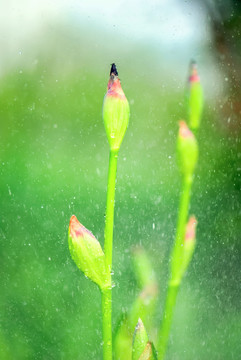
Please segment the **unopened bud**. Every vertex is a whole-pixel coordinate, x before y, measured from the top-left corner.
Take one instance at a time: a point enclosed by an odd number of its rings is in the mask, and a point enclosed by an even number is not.
[[[122,89],[117,70],[115,64],[112,64],[110,74],[110,78],[108,84],[107,92],[104,98],[103,109],[103,117],[108,140],[110,145],[111,150],[119,150],[122,141],[126,131],[128,125],[130,112],[129,105],[128,101]]]
[[[184,121],[180,121],[179,124],[179,132],[177,142],[177,150],[179,165],[182,175],[186,178],[192,178],[193,174],[198,158],[198,145],[195,137]]]
[[[189,125],[192,130],[196,130],[199,128],[200,124],[203,106],[203,92],[202,87],[200,83],[200,80],[197,69],[197,65],[193,60],[190,65],[190,69],[188,96],[188,107],[189,121]]]
[[[105,263],[105,256],[102,249],[100,244],[90,231],[80,224],[75,215],[73,215],[70,220],[68,237],[69,249],[72,257],[77,266],[85,275],[87,277],[94,282],[99,286],[101,290],[104,290],[111,287],[111,280],[110,273],[107,271]]]
[[[145,328],[143,323],[140,317],[136,326],[133,338],[132,358],[132,360],[139,360],[140,357],[144,351],[148,342],[148,336]]]

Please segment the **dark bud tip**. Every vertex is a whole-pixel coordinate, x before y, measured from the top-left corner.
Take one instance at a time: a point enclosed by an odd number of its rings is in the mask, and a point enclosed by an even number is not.
[[[117,68],[116,67],[115,63],[112,63],[111,66],[110,75],[113,74],[116,76],[118,76]]]

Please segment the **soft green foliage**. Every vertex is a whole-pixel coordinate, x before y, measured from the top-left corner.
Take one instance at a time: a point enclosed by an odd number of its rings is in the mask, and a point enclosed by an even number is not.
[[[82,225],[78,222],[75,216],[71,216],[70,225],[68,236],[69,249],[72,257],[77,266],[85,275],[87,277],[98,285],[102,291],[111,288],[111,279],[110,274],[106,267],[105,260],[105,256],[98,240]]]
[[[1,77],[0,107],[1,167],[1,289],[0,304],[2,309],[0,358],[19,359],[84,359],[101,359],[101,319],[99,290],[80,273],[70,256],[66,238],[67,224],[72,213],[81,214],[81,219],[101,241],[104,228],[105,199],[108,146],[101,116],[102,99],[105,91],[105,74],[98,69],[106,66],[106,52],[97,64],[86,56],[96,59],[95,48],[90,44],[82,63],[72,61],[73,68],[65,69],[66,52],[72,62],[71,51],[89,46],[82,38],[74,43],[68,28],[60,32],[66,36],[65,53],[61,41],[48,37],[54,46],[46,51],[44,60],[40,55],[36,66],[19,73],[19,68]],[[195,250],[195,271],[188,272],[181,288],[175,311],[175,326],[171,329],[172,343],[168,350],[167,359],[195,359],[198,353],[199,359],[240,358],[240,325],[236,322],[241,300],[238,290],[240,275],[240,243],[239,236],[240,219],[237,214],[240,206],[238,143],[237,128],[229,126],[226,119],[220,118],[215,102],[221,99],[209,99],[210,107],[205,107],[205,118],[199,131],[200,159],[194,183],[191,210],[199,215],[198,245]],[[113,325],[117,323],[120,309],[132,307],[126,294],[138,293],[127,249],[141,242],[151,251],[153,263],[161,288],[165,285],[167,260],[164,254],[168,254],[175,227],[180,181],[174,161],[175,147],[173,133],[177,126],[173,114],[181,115],[179,103],[183,98],[183,88],[173,88],[159,68],[153,79],[137,75],[134,82],[125,82],[130,99],[135,99],[132,119],[119,160],[119,170],[117,193],[117,209],[116,228],[114,282],[121,284],[113,289],[116,310],[113,315]],[[148,55],[137,53],[136,48],[129,49],[133,58],[142,56],[142,62],[135,62],[135,71],[141,75],[151,56],[154,60],[158,54],[149,46]],[[133,66],[126,62],[121,78],[133,75]],[[117,53],[125,64],[122,44]],[[163,55],[160,65],[168,68],[168,63]],[[165,92],[160,89],[160,83],[166,83]],[[60,57],[59,67],[54,61]],[[140,100],[144,93],[145,102]],[[152,230],[153,221],[157,227]],[[60,52],[56,54],[58,43]]]
[[[132,259],[135,276],[137,280],[139,287],[142,288],[152,283],[156,283],[156,276],[151,261],[143,247],[139,246],[133,248],[133,254]]]
[[[145,328],[143,323],[141,319],[139,319],[137,324],[135,330],[133,338],[132,356],[132,360],[139,360],[139,359],[145,350],[146,347],[148,342],[148,336]]]

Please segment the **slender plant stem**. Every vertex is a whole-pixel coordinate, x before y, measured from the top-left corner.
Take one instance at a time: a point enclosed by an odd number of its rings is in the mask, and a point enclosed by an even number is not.
[[[103,359],[106,360],[112,360],[112,304],[111,306],[112,297],[111,288],[110,290],[106,290],[102,292],[102,307],[103,327]]]
[[[106,214],[105,223],[105,244],[104,242],[105,259],[106,265],[110,272],[112,271],[112,259],[113,237],[114,215],[115,191],[118,151],[110,150],[109,165],[108,179],[107,192]],[[102,305],[103,327],[103,360],[112,360],[112,289],[110,288],[102,292]]]
[[[189,207],[190,201],[191,189],[192,181],[192,177],[183,177],[181,197],[179,207],[177,227],[175,240],[172,254],[171,259],[171,281],[180,281],[178,274],[180,274],[180,268],[182,267],[183,251],[183,247],[186,227]]]
[[[167,345],[171,326],[174,309],[175,307],[176,299],[179,287],[180,286],[172,284],[174,285],[169,284],[166,300],[164,314],[160,332],[158,346],[157,345],[158,355],[158,360],[163,360],[165,355]]]
[[[112,257],[113,237],[114,215],[115,193],[115,189],[116,177],[117,167],[118,151],[110,150],[109,165],[108,179],[107,192],[106,212],[105,225],[105,241],[104,245],[106,265],[108,266],[110,271],[112,270]]]
[[[191,177],[187,178],[186,176],[183,180],[181,196],[179,208],[177,228],[175,241],[172,254],[171,263],[171,267],[170,278],[167,292],[166,301],[165,305],[163,318],[158,338],[158,344],[157,348],[158,352],[158,359],[163,360],[165,355],[167,345],[176,301],[176,299],[182,276],[182,264],[183,246],[186,226],[189,207],[191,190],[192,179]]]

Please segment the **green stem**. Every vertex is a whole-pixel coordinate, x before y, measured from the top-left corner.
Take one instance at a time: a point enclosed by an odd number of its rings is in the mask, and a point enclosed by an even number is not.
[[[175,240],[172,254],[171,259],[171,280],[174,281],[180,282],[179,276],[182,265],[183,253],[183,247],[186,228],[190,199],[191,193],[192,177],[185,177],[183,179],[181,196],[178,215],[178,220]]]
[[[182,276],[183,243],[184,243],[185,232],[189,207],[192,181],[192,177],[187,177],[183,179],[183,185],[180,202],[179,208],[177,228],[175,241],[172,253],[171,262],[171,267],[170,278],[167,292],[166,301],[165,305],[163,318],[158,338],[158,344],[157,348],[158,352],[158,359],[163,360],[165,355],[167,345],[171,326],[174,309],[176,303],[176,299]]]
[[[106,267],[108,268],[111,273],[112,269],[112,259],[113,237],[114,215],[115,191],[118,151],[110,150],[109,165],[108,179],[107,192],[106,214],[105,223],[105,241],[104,246]],[[103,327],[103,360],[112,360],[112,290],[111,288],[102,292],[102,305]]]
[[[103,359],[106,360],[112,360],[112,314],[111,309],[112,311],[111,300],[112,295],[111,292],[111,288],[109,291],[109,289],[102,292],[102,307],[103,327]]]
[[[114,215],[115,194],[115,190],[116,176],[117,168],[118,150],[110,150],[109,165],[108,179],[107,192],[106,214],[105,223],[105,242],[104,246],[105,254],[105,258],[106,264],[111,272],[112,268],[112,257],[113,237]]]
[[[169,284],[166,300],[165,307],[161,329],[159,336],[158,347],[157,345],[158,355],[158,359],[160,360],[164,359],[165,354],[169,336],[172,321],[174,309],[175,307],[176,299],[179,287],[178,285],[173,285]]]

